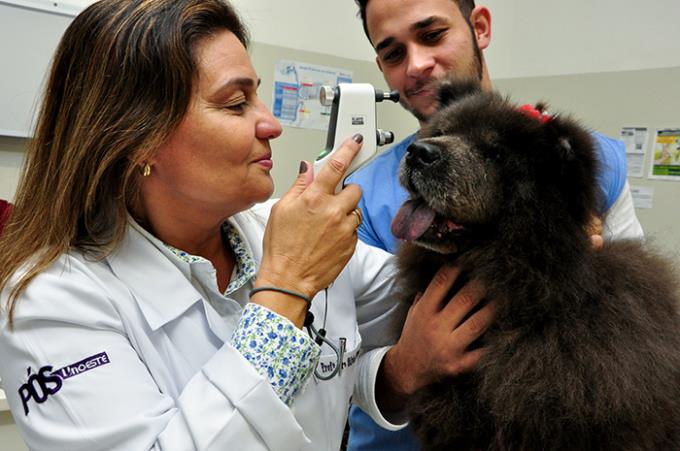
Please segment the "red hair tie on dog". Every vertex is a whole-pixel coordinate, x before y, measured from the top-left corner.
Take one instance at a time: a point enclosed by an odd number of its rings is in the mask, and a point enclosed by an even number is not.
[[[542,123],[549,122],[552,118],[552,116],[540,111],[533,106],[534,105],[526,104],[521,106],[518,110],[523,113],[530,117],[535,119]]]

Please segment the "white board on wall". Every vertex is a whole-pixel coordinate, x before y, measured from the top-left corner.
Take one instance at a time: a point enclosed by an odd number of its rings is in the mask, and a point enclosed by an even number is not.
[[[0,135],[19,137],[31,137],[34,119],[39,103],[43,85],[53,53],[63,33],[76,14],[81,11],[83,7],[57,1],[31,0],[0,1]]]

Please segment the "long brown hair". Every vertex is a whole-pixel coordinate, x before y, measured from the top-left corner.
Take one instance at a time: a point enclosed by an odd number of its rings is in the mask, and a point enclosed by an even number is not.
[[[232,7],[222,0],[101,0],[86,9],[74,19],[62,38],[54,55],[34,137],[30,142],[11,217],[0,239],[0,288],[11,288],[7,305],[10,326],[18,297],[36,276],[63,254],[75,248],[101,259],[123,239],[128,209],[138,196],[140,164],[151,157],[181,121],[189,105],[196,76],[195,45],[203,38],[217,30],[228,29],[247,47],[248,39],[247,31]],[[20,269],[18,280],[9,280]]]

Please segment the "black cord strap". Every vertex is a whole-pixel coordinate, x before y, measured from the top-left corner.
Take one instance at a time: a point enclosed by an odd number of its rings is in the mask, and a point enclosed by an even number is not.
[[[293,291],[285,289],[272,286],[263,286],[261,287],[255,288],[250,291],[249,296],[251,297],[255,294],[259,292],[266,291],[272,291],[290,295],[301,299],[307,302],[308,306],[312,304],[312,298],[303,294]]]

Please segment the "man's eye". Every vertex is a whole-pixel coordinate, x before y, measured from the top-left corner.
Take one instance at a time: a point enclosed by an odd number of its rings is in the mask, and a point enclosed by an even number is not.
[[[403,50],[400,48],[396,48],[398,49],[394,49],[387,52],[383,55],[382,60],[387,63],[395,63],[400,61],[403,57]]]
[[[435,43],[440,40],[446,30],[442,29],[438,29],[440,30],[436,30],[428,32],[423,34],[421,38],[423,42],[428,43]]]

